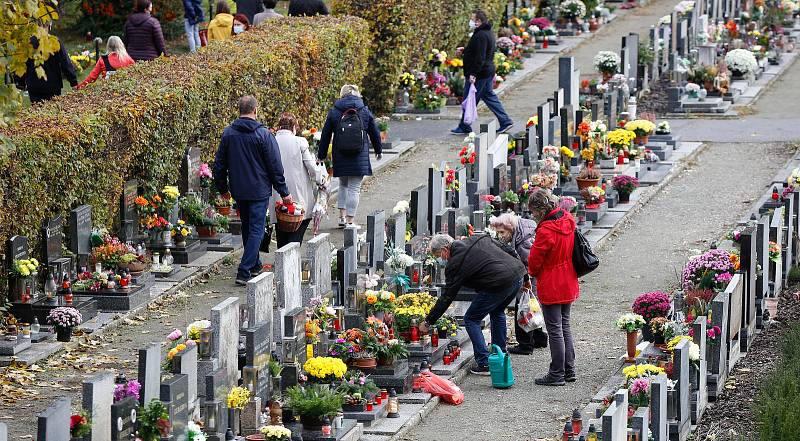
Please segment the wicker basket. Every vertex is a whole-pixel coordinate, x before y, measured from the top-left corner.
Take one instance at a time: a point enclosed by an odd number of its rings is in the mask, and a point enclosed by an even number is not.
[[[283,232],[291,233],[296,232],[299,228],[304,219],[304,213],[296,214],[290,214],[285,212],[277,211],[276,209],[276,215],[277,221],[276,228]]]

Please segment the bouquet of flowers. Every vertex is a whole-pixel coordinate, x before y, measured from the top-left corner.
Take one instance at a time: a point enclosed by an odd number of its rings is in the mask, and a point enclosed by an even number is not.
[[[539,173],[531,176],[528,189],[525,193],[527,197],[536,188],[540,188],[553,189],[557,184],[558,178],[556,174],[549,173],[547,174],[543,173]]]
[[[396,306],[396,298],[393,292],[383,290],[379,291],[367,290],[365,294],[367,303],[370,310],[374,312],[390,312],[394,310]]]
[[[620,56],[616,52],[610,51],[599,51],[593,60],[594,68],[599,72],[605,74],[613,74],[617,72],[621,63]]]
[[[188,346],[192,346],[196,344],[196,341],[190,339],[185,342],[182,341],[183,333],[178,329],[174,329],[167,337],[167,346],[168,348],[166,357],[162,365],[162,370],[169,372],[172,368],[172,363],[175,356],[186,350]]]
[[[561,14],[564,18],[571,19],[580,18],[586,16],[586,7],[584,3],[580,0],[564,0],[559,6],[559,10]]]
[[[207,435],[203,431],[201,426],[193,421],[189,421],[186,428],[186,436],[187,441],[207,441]]]
[[[130,380],[126,383],[120,384],[116,384],[114,391],[114,401],[116,402],[128,397],[132,397],[138,401],[140,397],[141,384],[136,380]]]
[[[17,259],[13,260],[12,265],[11,274],[17,277],[24,278],[38,273],[39,266],[39,262],[34,258],[28,259]]]
[[[758,67],[757,61],[752,52],[746,49],[733,49],[726,54],[725,58],[725,62],[729,70],[740,75],[745,75],[755,71]]]
[[[605,191],[600,187],[592,186],[581,190],[581,195],[585,201],[589,204],[598,204],[603,202]]]
[[[616,326],[619,330],[624,331],[629,333],[637,331],[641,329],[645,326],[645,320],[641,315],[632,313],[627,313],[620,316],[616,321]]]
[[[781,260],[781,249],[779,245],[774,241],[770,241],[768,245],[769,260],[775,263],[779,263]]]
[[[625,149],[629,148],[631,143],[637,135],[634,132],[623,128],[620,129],[616,129],[608,133],[607,138],[608,144],[612,147],[616,149],[620,148]]]
[[[304,370],[312,381],[321,384],[328,384],[334,380],[340,380],[347,371],[347,366],[341,359],[329,357],[312,357],[306,361],[303,367]]]
[[[264,436],[265,441],[289,441],[291,438],[291,430],[279,425],[266,425],[259,428],[259,432]]]
[[[538,116],[536,115],[532,116],[531,116],[526,123],[526,128],[530,128],[530,127],[538,125]]]
[[[689,260],[682,273],[682,288],[687,291],[693,289],[706,289],[719,290],[723,289],[731,279],[735,270],[730,253],[724,250],[714,249],[706,252]]]
[[[456,175],[456,170],[449,168],[445,170],[445,179],[446,189],[452,191],[458,191],[460,188],[460,181],[457,180]]]
[[[654,365],[650,364],[636,364],[625,367],[623,370],[623,373],[628,381],[634,380],[638,378],[646,378],[659,375],[665,373],[664,369]]]
[[[441,51],[437,49],[432,49],[427,58],[429,63],[433,67],[438,67],[445,63],[447,59],[447,54],[445,51]]]
[[[667,134],[671,133],[671,128],[668,121],[661,121],[657,126],[656,133],[661,134]]]
[[[192,233],[191,226],[187,225],[185,221],[180,218],[177,223],[171,226],[170,233],[171,237],[177,242],[181,242],[186,240]]]
[[[208,163],[202,163],[195,172],[195,174],[200,180],[200,186],[203,188],[208,188],[211,186],[213,175]]]
[[[412,73],[406,72],[401,74],[399,80],[399,87],[405,89],[409,89],[413,87],[416,83],[416,77]]]
[[[193,322],[188,325],[186,334],[188,340],[192,340],[199,343],[200,337],[200,332],[205,329],[210,329],[212,325],[209,320],[199,320]]]
[[[575,198],[571,196],[562,196],[559,200],[559,207],[573,214],[577,213],[577,202]]]
[[[58,307],[51,310],[48,315],[47,320],[48,322],[57,328],[68,329],[74,328],[82,323],[82,315],[75,307]]]
[[[700,91],[700,87],[698,84],[694,83],[687,83],[685,87],[685,90],[690,96],[695,97],[697,96],[699,91]]]
[[[496,40],[496,45],[498,49],[507,55],[511,54],[510,53],[516,46],[512,39],[508,37],[501,37]]]
[[[656,291],[638,295],[632,305],[633,312],[642,316],[648,322],[657,317],[665,317],[669,312],[671,308],[671,304],[669,294],[661,291]]]
[[[243,409],[247,404],[250,400],[251,395],[250,391],[246,387],[233,387],[227,396],[227,407],[230,409]]]
[[[617,175],[612,178],[612,184],[615,189],[620,193],[629,194],[633,192],[639,185],[638,179],[634,177],[626,175]]]
[[[385,262],[392,271],[391,282],[403,288],[407,288],[410,282],[409,278],[405,273],[406,268],[414,264],[414,258],[405,253],[405,250],[398,248],[390,248],[388,251],[388,258]]]
[[[651,134],[655,129],[655,124],[648,120],[640,119],[635,120],[627,122],[624,127],[626,130],[634,132],[638,136],[647,136]]]
[[[91,432],[91,421],[88,415],[85,411],[83,411],[77,414],[73,414],[70,418],[70,436],[73,438],[82,438],[87,435]]]
[[[630,397],[632,402],[636,402],[640,406],[648,406],[650,399],[650,380],[647,378],[636,378],[632,383],[629,389],[631,397]]]

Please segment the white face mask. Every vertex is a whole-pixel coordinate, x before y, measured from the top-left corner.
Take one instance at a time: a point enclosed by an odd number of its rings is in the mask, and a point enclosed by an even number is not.
[[[476,29],[477,26],[475,21],[472,19],[470,19],[469,24],[469,28],[472,30]]]
[[[243,25],[235,25],[233,28],[234,35],[235,34],[239,34],[243,32],[245,30]]]

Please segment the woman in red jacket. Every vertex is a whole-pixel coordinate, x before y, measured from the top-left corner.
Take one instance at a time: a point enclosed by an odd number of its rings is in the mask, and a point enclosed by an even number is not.
[[[108,38],[107,47],[107,54],[102,56],[97,62],[95,66],[87,78],[76,87],[76,89],[81,89],[97,80],[99,77],[108,78],[111,74],[117,70],[133,65],[135,62],[128,54],[120,37],[116,36],[112,36]]]
[[[576,378],[574,362],[575,357],[570,324],[570,305],[579,297],[579,288],[578,279],[572,263],[572,253],[576,223],[573,217],[566,211],[558,207],[558,199],[549,190],[539,189],[530,195],[529,208],[538,225],[534,242],[529,254],[528,267],[529,274],[536,278],[538,299],[541,303],[549,340],[551,359],[548,374],[535,380],[536,385],[563,386],[567,382],[573,382]]]

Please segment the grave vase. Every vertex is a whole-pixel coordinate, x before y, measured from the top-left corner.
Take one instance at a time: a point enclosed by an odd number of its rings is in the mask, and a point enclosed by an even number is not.
[[[232,430],[235,435],[240,433],[240,421],[241,409],[228,409],[228,428]]]
[[[16,278],[16,277],[10,280],[10,285],[9,302],[16,302],[20,301],[22,297],[25,292],[26,282],[27,279],[23,278]]]
[[[214,237],[216,236],[216,232],[213,228],[205,226],[199,226],[198,225],[197,230],[199,237],[203,237],[207,238]]]
[[[630,201],[630,193],[628,193],[618,192],[619,198],[619,202],[622,203],[629,203]]]
[[[634,141],[637,145],[642,146],[647,144],[649,140],[649,135],[647,135],[641,136],[637,135]]]
[[[57,341],[62,342],[67,342],[71,341],[72,328],[55,327],[57,337]]]
[[[638,331],[632,332],[627,332],[626,336],[627,342],[626,340],[627,346],[627,355],[626,362],[631,362],[635,361],[636,353],[636,348],[638,337]]]

